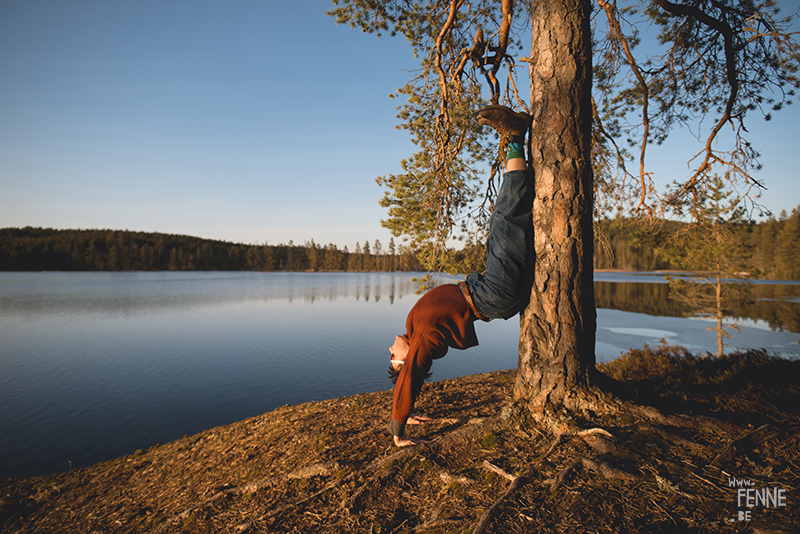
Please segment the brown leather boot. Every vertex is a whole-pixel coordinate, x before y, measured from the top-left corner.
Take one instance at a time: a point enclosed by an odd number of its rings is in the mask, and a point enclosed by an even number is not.
[[[483,108],[479,110],[479,116],[478,120],[479,124],[489,126],[495,129],[500,135],[503,140],[508,141],[516,137],[520,137],[524,139],[531,122],[531,117],[527,113],[515,112],[506,106],[492,105]]]

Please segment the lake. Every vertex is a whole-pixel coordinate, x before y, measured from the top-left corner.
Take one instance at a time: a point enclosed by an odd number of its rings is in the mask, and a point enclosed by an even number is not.
[[[47,474],[85,466],[291,404],[390,389],[386,374],[392,337],[404,332],[405,316],[418,297],[410,273],[110,272],[0,272],[0,479]],[[695,350],[715,350],[715,333],[705,331],[709,321],[689,318],[667,298],[662,276],[597,272],[598,329],[597,360],[614,358],[627,349],[665,340]],[[735,334],[730,346],[768,347],[782,354],[800,354],[798,319],[800,285],[793,284],[760,284],[749,308],[741,310],[743,333]],[[434,380],[517,367],[518,320],[476,324],[480,346],[466,351],[453,350],[433,366]],[[457,281],[442,275],[441,282]],[[390,406],[379,417],[388,418]]]

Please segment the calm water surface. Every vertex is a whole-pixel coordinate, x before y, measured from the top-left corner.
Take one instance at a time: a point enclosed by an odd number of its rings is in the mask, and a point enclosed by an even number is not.
[[[81,467],[274,409],[279,406],[387,389],[388,348],[396,334],[404,332],[405,316],[418,298],[410,273],[276,273],[216,272],[96,273],[0,273],[0,479],[50,473]],[[674,310],[648,311],[636,308],[666,298],[635,284],[659,285],[660,279],[632,284],[619,276],[598,275],[622,286],[598,286],[598,306],[629,311],[598,310],[598,358],[617,356],[621,350],[663,337],[690,346],[693,339],[680,337],[692,327],[684,319],[655,317],[678,314]],[[453,350],[433,367],[435,380],[517,366],[518,319],[476,324],[481,346],[465,351]],[[780,343],[793,347],[800,335],[783,332]],[[798,313],[791,297],[778,299],[791,306],[781,317]],[[389,418],[389,405],[378,417]]]
[[[0,273],[0,479],[56,472],[84,466],[274,409],[279,406],[391,388],[386,373],[393,336],[404,332],[405,316],[418,298],[410,274],[194,272],[156,273],[96,273]],[[480,332],[481,346],[438,361],[433,376],[438,380],[467,374],[516,367],[517,320],[496,323]]]

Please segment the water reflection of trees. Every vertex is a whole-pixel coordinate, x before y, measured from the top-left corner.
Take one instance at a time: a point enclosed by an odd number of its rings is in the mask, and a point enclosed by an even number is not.
[[[25,274],[25,283],[4,285],[0,294],[0,317],[63,314],[120,314],[151,313],[226,305],[241,302],[305,301],[312,305],[316,302],[355,299],[363,303],[380,302],[385,296],[391,305],[407,296],[416,301],[418,285],[412,278],[415,273],[196,273],[43,273]],[[733,300],[729,316],[765,321],[772,329],[800,333],[800,285],[754,284],[746,287],[740,296]],[[667,283],[595,282],[596,307],[660,316],[691,316],[693,311],[669,297]],[[442,277],[438,283],[453,283],[455,279]]]
[[[251,291],[251,298],[264,301],[285,300],[291,302],[298,299],[313,305],[317,300],[331,302],[335,300],[352,298],[360,302],[379,302],[383,296],[387,296],[391,305],[397,299],[416,292],[418,284],[412,281],[412,275],[420,273],[254,273],[253,276],[266,276],[265,281],[274,281],[274,283],[265,283],[255,291]]]
[[[80,273],[25,273],[22,280],[19,273],[8,275],[15,278],[0,286],[0,318],[6,317],[85,314],[114,315],[146,314],[181,311],[243,303],[274,303],[298,301],[312,305],[318,302],[354,299],[367,303],[377,303],[386,295],[390,305],[407,296],[415,300],[418,283],[411,279],[421,273],[269,273],[245,272],[141,273]]]
[[[638,283],[606,282],[594,282],[596,307],[661,316],[683,316],[685,312],[684,308],[677,303],[671,301],[668,297],[668,286],[664,284]]]
[[[765,321],[773,330],[786,331],[800,333],[800,286],[794,285],[766,284],[752,284],[740,288],[737,295],[728,305],[728,315],[736,318]],[[660,316],[685,317],[694,315],[694,310],[670,297],[668,284],[612,282],[595,282],[596,307]],[[709,292],[714,290],[709,286]]]
[[[759,319],[767,322],[772,329],[800,333],[800,286],[776,285],[764,285],[756,284],[747,288],[748,296],[742,299],[744,303],[737,312],[737,316],[755,320]]]
[[[353,298],[357,301],[366,303],[371,302],[379,303],[385,295],[391,305],[396,300],[408,295],[414,295],[418,287],[418,283],[412,281],[411,273],[337,273],[331,274],[315,273],[313,277],[332,277],[323,284],[305,284],[301,281],[295,285],[295,291],[299,291],[303,300],[312,304],[318,299],[323,299],[330,302],[340,298],[346,299]],[[283,288],[276,288],[275,291],[264,291],[261,295],[261,300],[279,300],[286,297]],[[337,278],[341,283],[333,283]]]

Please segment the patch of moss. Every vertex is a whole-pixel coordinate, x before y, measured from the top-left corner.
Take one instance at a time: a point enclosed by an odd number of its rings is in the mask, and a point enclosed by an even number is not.
[[[633,416],[629,414],[621,414],[617,419],[618,423],[621,425],[632,425],[636,423],[637,419]]]
[[[433,463],[429,459],[425,457],[418,458],[414,458],[408,462],[408,466],[414,468],[419,467],[423,470],[429,470],[435,467]]]
[[[498,436],[492,432],[488,432],[483,438],[480,445],[484,448],[493,448],[497,446],[499,441]]]
[[[394,467],[400,465],[401,462],[396,459],[391,459],[384,467],[384,469],[389,469]]]

